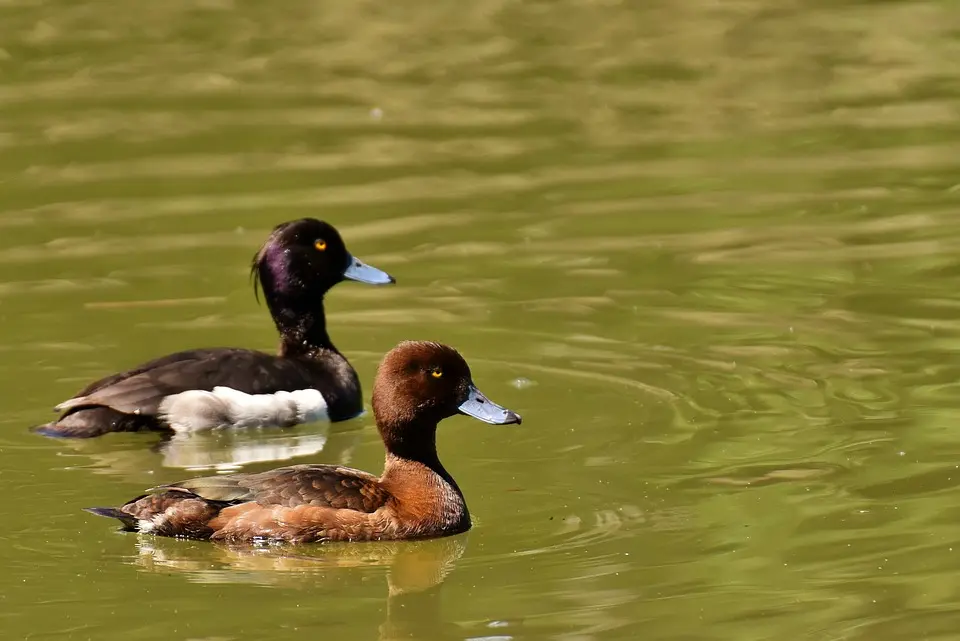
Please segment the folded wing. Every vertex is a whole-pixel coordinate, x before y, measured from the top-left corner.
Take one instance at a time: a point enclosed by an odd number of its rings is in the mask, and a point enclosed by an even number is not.
[[[379,485],[377,477],[368,473],[346,467],[327,465],[299,465],[275,469],[261,473],[203,477],[156,488],[152,491],[175,489],[186,490],[209,501],[226,502],[234,504],[254,502],[263,507],[281,507],[292,508],[303,506],[353,510],[364,513],[372,513],[384,506],[390,495]]]
[[[304,362],[278,358],[272,355],[251,350],[231,349],[210,349],[178,353],[153,361],[131,371],[97,381],[75,397],[57,405],[55,410],[66,411],[81,407],[103,406],[128,414],[155,415],[164,397],[190,390],[211,390],[215,387],[227,387],[249,394],[265,394],[283,390],[296,390],[307,386],[310,379],[308,365]]]

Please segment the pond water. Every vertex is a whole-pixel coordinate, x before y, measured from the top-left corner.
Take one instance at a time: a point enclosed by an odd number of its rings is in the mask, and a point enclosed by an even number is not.
[[[955,639],[960,623],[960,241],[960,14],[950,1],[616,1],[334,2],[2,0],[0,10],[0,483],[4,500],[0,553],[0,626],[6,639],[226,640],[267,638],[706,641]],[[379,357],[401,339],[440,339],[466,354],[481,390],[525,417],[519,428],[491,427],[460,417],[442,424],[440,455],[464,491],[477,525],[465,536],[419,543],[252,551],[118,533],[112,523],[80,511],[83,506],[117,504],[156,484],[219,470],[261,470],[289,462],[327,462],[379,471],[383,450],[370,413],[356,420],[170,442],[142,433],[69,443],[27,432],[89,380],[175,350],[223,344],[274,350],[277,338],[247,279],[250,258],[274,224],[305,215],[337,224],[354,254],[398,278],[392,289],[341,284],[327,297],[330,332],[370,388]]]

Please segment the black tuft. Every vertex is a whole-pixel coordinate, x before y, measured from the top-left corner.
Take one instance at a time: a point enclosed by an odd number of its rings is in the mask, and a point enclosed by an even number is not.
[[[259,294],[262,287],[259,274],[259,265],[261,256],[261,252],[259,250],[254,257],[251,266],[250,277],[255,295],[255,299],[259,305],[260,303]]]

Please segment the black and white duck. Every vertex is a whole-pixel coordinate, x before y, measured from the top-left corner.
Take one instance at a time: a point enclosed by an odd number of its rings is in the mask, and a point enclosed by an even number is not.
[[[311,217],[280,224],[274,229],[253,260],[252,275],[261,289],[281,339],[279,353],[273,354],[242,348],[205,348],[174,353],[91,383],[74,397],[55,406],[62,414],[58,420],[35,428],[40,434],[62,437],[94,437],[110,432],[153,430],[185,432],[225,427],[290,426],[325,418],[337,422],[357,416],[363,408],[360,382],[354,368],[332,343],[327,331],[323,303],[326,292],[345,278],[378,286],[396,282],[390,275],[353,257],[334,226]]]

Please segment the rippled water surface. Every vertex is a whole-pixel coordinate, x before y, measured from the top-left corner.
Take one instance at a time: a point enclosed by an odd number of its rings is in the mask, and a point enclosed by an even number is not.
[[[0,542],[0,628],[9,639],[425,639],[886,640],[955,639],[960,625],[960,87],[960,14],[952,1],[632,2],[335,2],[1,0],[0,17],[0,482],[4,504]],[[249,260],[273,224],[309,214],[337,224],[355,255],[396,275],[393,289],[341,284],[328,297],[330,333],[369,387],[380,356],[402,338],[430,338],[458,346],[485,393],[524,415],[522,428],[498,428],[455,417],[441,427],[440,455],[465,492],[477,526],[465,536],[433,542],[252,551],[124,534],[79,508],[121,502],[153,485],[216,470],[263,470],[284,461],[341,463],[378,471],[383,451],[370,414],[349,422],[167,442],[149,435],[115,435],[88,442],[54,442],[26,431],[90,379],[181,348],[228,344],[273,350],[277,338],[247,279]]]

